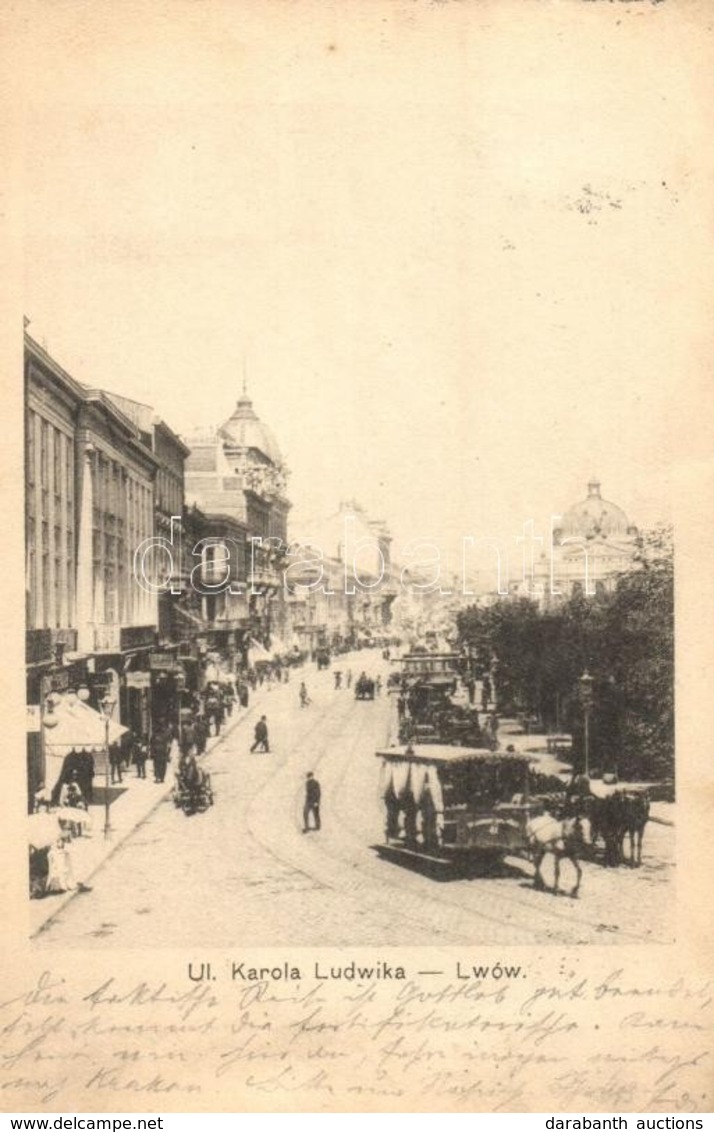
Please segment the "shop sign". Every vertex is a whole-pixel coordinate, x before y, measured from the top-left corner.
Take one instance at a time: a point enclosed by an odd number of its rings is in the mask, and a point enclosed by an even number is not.
[[[126,688],[147,689],[151,687],[151,672],[131,672],[126,675]]]
[[[182,667],[177,658],[173,653],[159,652],[153,652],[149,654],[149,669],[153,672],[157,671],[174,672],[183,672]]]

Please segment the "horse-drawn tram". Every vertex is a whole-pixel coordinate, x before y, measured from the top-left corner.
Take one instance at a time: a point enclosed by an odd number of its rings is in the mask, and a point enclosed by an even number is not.
[[[496,753],[488,749],[435,745],[385,747],[376,754],[382,761],[381,792],[386,810],[386,834],[384,843],[377,847],[381,855],[408,863],[421,862],[426,871],[440,872],[486,866],[509,854],[526,852],[528,847],[527,822],[544,811],[541,802],[528,799],[529,759],[514,753]]]

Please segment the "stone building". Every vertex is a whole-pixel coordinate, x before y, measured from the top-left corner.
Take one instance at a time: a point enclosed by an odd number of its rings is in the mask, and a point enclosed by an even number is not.
[[[542,608],[550,608],[578,594],[588,598],[613,591],[620,574],[632,568],[639,545],[639,533],[622,508],[602,497],[600,482],[594,477],[588,484],[586,497],[568,508],[554,527],[550,555],[543,553],[537,559],[532,583],[515,585],[512,591],[521,595],[534,597]]]
[[[203,595],[204,617],[214,631],[222,633],[224,645],[235,647],[246,656],[252,639],[271,651],[288,652],[292,636],[283,579],[288,537],[287,526],[290,504],[287,498],[287,469],[272,433],[256,414],[251,398],[244,391],[230,417],[219,428],[198,430],[185,437],[191,452],[186,464],[186,502],[199,508],[210,523],[211,531],[205,547],[205,581],[214,586],[214,592]]]
[[[155,646],[158,623],[157,596],[136,584],[133,569],[134,548],[154,535],[154,488],[158,462],[137,426],[106,393],[77,382],[26,333],[24,359],[25,405],[26,587],[26,664],[28,720],[28,784],[31,791],[44,777],[42,721],[48,696],[86,687],[94,707],[109,691],[117,719],[125,705],[121,698],[125,670]]]

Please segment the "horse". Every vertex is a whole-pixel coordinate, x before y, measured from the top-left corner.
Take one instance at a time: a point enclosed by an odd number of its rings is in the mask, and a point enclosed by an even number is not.
[[[624,838],[629,836],[629,866],[634,867],[641,867],[642,844],[645,827],[649,819],[650,809],[650,802],[648,792],[639,792],[626,791],[624,795],[623,818],[623,833],[621,845],[621,857],[624,862]]]
[[[543,890],[547,888],[541,869],[545,856],[550,853],[554,859],[554,882],[552,891],[555,896],[559,892],[560,864],[563,859],[570,860],[576,872],[576,882],[570,894],[571,898],[577,898],[582,878],[582,871],[579,861],[583,838],[580,816],[559,818],[545,812],[543,815],[530,819],[526,825],[526,834],[535,869],[534,884],[535,889]]]
[[[640,868],[644,830],[649,818],[650,805],[648,792],[622,789],[604,798],[592,797],[589,801],[588,813],[591,829],[590,839],[593,845],[600,836],[604,843],[604,866],[616,867],[625,862],[624,847],[625,838],[629,836],[629,866]]]

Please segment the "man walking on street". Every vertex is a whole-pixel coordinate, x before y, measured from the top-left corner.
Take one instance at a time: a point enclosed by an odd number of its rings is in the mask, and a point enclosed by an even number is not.
[[[264,714],[256,724],[254,732],[255,741],[250,749],[251,753],[256,752],[259,748],[263,752],[269,753],[269,742],[267,722],[267,718]]]
[[[163,783],[165,778],[167,766],[169,760],[172,738],[170,730],[166,724],[161,724],[154,733],[151,740],[151,752],[154,765],[155,782]]]
[[[312,813],[314,823],[314,830],[319,831],[321,827],[320,814],[320,807],[321,791],[320,784],[314,776],[313,772],[307,772],[306,779],[305,800],[303,814],[303,833],[307,833],[310,828],[309,820]]]

